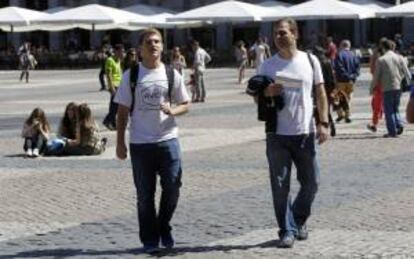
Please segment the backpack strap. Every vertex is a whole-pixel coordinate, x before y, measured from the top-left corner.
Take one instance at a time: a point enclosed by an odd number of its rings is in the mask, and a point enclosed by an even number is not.
[[[137,84],[139,71],[139,64],[133,64],[130,69],[130,84],[131,94],[132,100],[130,110],[130,116],[132,116],[135,104],[135,92]]]
[[[174,68],[170,65],[165,65],[165,67],[168,83],[168,97],[171,104],[172,101],[172,91],[174,84]]]
[[[315,120],[316,124],[319,124],[320,121],[318,109],[317,110],[316,93],[315,76],[315,69],[313,61],[309,52],[307,52],[307,54],[310,64],[312,68],[312,91],[311,95],[313,100],[313,104],[314,108],[313,109],[313,113]]]

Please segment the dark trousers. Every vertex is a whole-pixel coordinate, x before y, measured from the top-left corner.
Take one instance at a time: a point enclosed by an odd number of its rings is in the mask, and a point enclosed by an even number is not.
[[[297,234],[298,226],[304,225],[311,213],[311,206],[313,202],[318,188],[319,176],[319,169],[316,157],[315,134],[303,135],[285,136],[273,134],[268,134],[266,142],[267,146],[266,150],[269,167],[274,207],[277,220],[280,230],[278,234],[282,236],[287,233]],[[297,179],[300,184],[300,189],[293,203],[291,202],[290,185],[292,162],[297,170]]]
[[[103,69],[101,69],[99,75],[99,79],[101,87],[100,90],[104,90],[106,89],[105,78],[105,70]]]
[[[403,125],[399,111],[400,102],[401,94],[401,90],[391,90],[383,93],[383,104],[387,130],[389,135],[394,136],[398,135],[397,134],[398,129],[403,127]]]
[[[108,113],[104,119],[103,123],[106,124],[110,124],[114,126],[115,128],[116,124],[116,118],[118,106],[118,104],[114,102],[114,98],[116,93],[112,94],[111,94],[110,98],[109,109]]]
[[[130,144],[130,151],[134,181],[137,193],[137,203],[139,227],[139,234],[141,242],[145,245],[158,245],[160,236],[170,233],[171,229],[170,222],[178,202],[182,171],[181,166],[181,152],[177,138],[163,142],[146,144]],[[159,176],[162,190],[158,214],[156,213],[154,197],[155,195],[157,173]]]
[[[42,135],[38,134],[37,135],[30,137],[26,137],[25,139],[23,149],[24,147],[24,151],[26,151],[29,149],[38,149],[40,153],[41,152],[43,151],[45,144],[46,143],[44,138]]]

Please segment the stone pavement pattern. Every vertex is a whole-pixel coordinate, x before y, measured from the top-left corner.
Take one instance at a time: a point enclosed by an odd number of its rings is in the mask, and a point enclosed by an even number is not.
[[[206,103],[192,105],[190,114],[179,118],[181,142],[183,153],[184,171],[182,193],[178,208],[172,222],[177,243],[177,248],[160,256],[183,258],[257,258],[414,258],[414,196],[413,181],[414,126],[407,126],[403,136],[397,139],[383,139],[384,124],[379,133],[373,134],[364,129],[370,118],[370,98],[367,93],[369,76],[364,73],[354,95],[352,124],[337,124],[339,135],[320,147],[321,183],[309,223],[310,239],[305,242],[297,242],[292,250],[275,249],[277,228],[271,201],[270,187],[265,157],[263,125],[256,120],[255,107],[251,99],[243,93],[243,87],[236,84],[236,71],[232,69],[211,69],[207,75],[208,98]],[[44,108],[55,130],[68,101],[88,102],[100,123],[107,110],[108,93],[98,91],[97,70],[77,71],[35,71],[30,85],[17,82],[18,71],[0,72],[0,225],[0,258],[133,258],[148,257],[141,253],[135,211],[135,191],[133,187],[130,162],[119,161],[114,158],[115,133],[102,128],[104,136],[109,138],[109,149],[102,156],[26,159],[22,157],[22,140],[19,136],[24,119],[36,105]],[[293,174],[293,190],[299,189]],[[401,108],[403,109],[408,97],[404,95]]]

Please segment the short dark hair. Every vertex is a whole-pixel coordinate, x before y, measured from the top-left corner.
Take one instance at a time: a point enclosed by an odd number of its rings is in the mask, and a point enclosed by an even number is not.
[[[290,31],[291,31],[297,38],[299,34],[297,22],[294,19],[290,18],[283,18],[273,23],[273,29],[283,23],[287,23],[289,26]]]
[[[389,40],[384,40],[380,42],[381,47],[385,50],[391,50],[392,48],[392,42]]]
[[[155,34],[159,36],[162,43],[162,35],[160,31],[155,28],[149,28],[147,29],[146,29],[142,32],[141,32],[139,40],[139,45],[143,45],[145,39],[150,35],[151,35]]]
[[[123,50],[124,48],[123,44],[116,44],[114,48],[116,50]]]

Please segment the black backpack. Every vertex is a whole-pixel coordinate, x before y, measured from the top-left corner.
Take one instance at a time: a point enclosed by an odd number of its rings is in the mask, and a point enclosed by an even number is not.
[[[130,71],[130,84],[132,100],[130,111],[130,115],[132,115],[134,109],[135,103],[135,91],[138,80],[139,70],[139,64],[136,63],[131,66]],[[165,67],[168,83],[168,97],[171,103],[172,91],[174,84],[174,69],[173,67],[169,65],[165,65]]]

